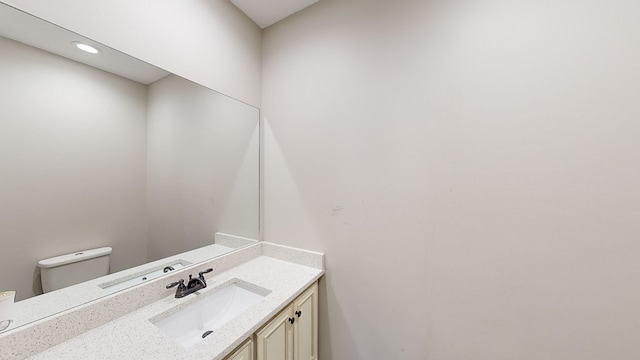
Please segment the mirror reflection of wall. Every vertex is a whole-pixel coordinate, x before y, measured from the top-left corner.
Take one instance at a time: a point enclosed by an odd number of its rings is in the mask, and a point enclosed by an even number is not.
[[[2,242],[0,282],[5,290],[17,290],[17,301],[41,293],[36,267],[38,260],[84,249],[113,246],[112,272],[146,262],[145,184],[146,180],[146,86],[5,38],[0,38],[0,114],[0,238]]]
[[[259,210],[257,204],[259,185],[258,110],[171,74],[149,86],[148,127],[148,213],[149,228],[148,260],[157,260],[190,249],[201,247],[210,244],[216,231],[254,239],[258,239]]]
[[[39,274],[36,266],[38,260],[80,250],[108,246],[112,247],[111,273],[211,243],[216,231],[258,238],[258,110],[210,90],[172,75],[147,86],[5,38],[0,38],[0,186],[0,288],[7,290],[17,290],[16,301],[41,293]]]

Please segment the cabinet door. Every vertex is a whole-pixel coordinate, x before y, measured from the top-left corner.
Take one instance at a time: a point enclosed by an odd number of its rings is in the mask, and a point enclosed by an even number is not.
[[[253,360],[253,341],[249,340],[249,341],[239,347],[227,360]]]
[[[292,346],[293,336],[292,327],[290,319],[293,319],[293,309],[290,305],[278,315],[260,331],[256,334],[257,360],[293,360]]]
[[[294,360],[317,360],[318,352],[318,288],[316,283],[296,299],[293,304],[295,321],[294,324]]]

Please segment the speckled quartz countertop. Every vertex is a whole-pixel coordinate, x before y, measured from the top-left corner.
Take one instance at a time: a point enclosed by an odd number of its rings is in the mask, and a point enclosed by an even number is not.
[[[73,360],[100,359],[154,359],[215,360],[224,358],[307,288],[324,274],[322,255],[279,246],[271,244],[265,244],[260,255],[222,272],[215,271],[207,277],[208,287],[196,293],[177,300],[172,295],[171,290],[167,290],[167,296],[148,305],[28,358],[32,360],[57,359]],[[270,291],[266,296],[209,336],[186,350],[153,324],[150,320],[170,311],[183,307],[187,304],[215,292],[236,279]],[[189,273],[197,273],[205,268],[203,264]],[[106,303],[103,311],[110,311]]]

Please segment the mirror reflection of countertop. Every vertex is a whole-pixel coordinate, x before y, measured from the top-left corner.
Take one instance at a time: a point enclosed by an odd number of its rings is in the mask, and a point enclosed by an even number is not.
[[[166,266],[179,263],[185,266],[202,262],[235,250],[234,248],[217,244],[207,246],[124,270],[92,280],[20,301],[15,303],[16,319],[8,330],[17,328],[21,326],[68,309],[97,299],[123,289],[114,286],[109,289],[108,285],[117,285],[122,281],[126,281],[148,272],[164,268]]]
[[[324,258],[322,254],[290,248],[268,243],[260,243],[236,252],[234,256],[223,256],[177,273],[183,278],[188,278],[188,274],[196,274],[208,267],[213,267],[214,271],[206,276],[208,287],[182,299],[174,298],[175,289],[162,289],[172,277],[158,280],[123,292],[122,297],[141,297],[160,291],[161,297],[156,301],[61,343],[28,358],[33,360],[54,359],[147,359],[222,359],[232,351],[324,274]],[[222,326],[219,330],[187,349],[171,338],[151,322],[165,314],[182,308],[187,304],[195,301],[196,297],[205,297],[236,281],[269,291],[262,299]],[[14,351],[8,359],[19,359],[26,358]],[[115,305],[105,300],[102,311],[111,311],[108,307]],[[11,345],[20,348],[19,340]],[[59,331],[65,331],[64,326]]]

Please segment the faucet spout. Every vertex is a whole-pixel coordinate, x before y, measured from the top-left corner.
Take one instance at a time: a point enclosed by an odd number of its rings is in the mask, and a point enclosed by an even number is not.
[[[206,287],[206,281],[203,280],[205,279],[196,278],[192,278],[192,275],[189,275],[189,280],[187,284],[187,288],[190,290],[197,291]]]

